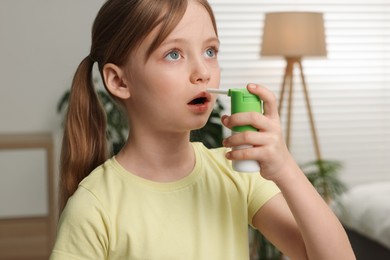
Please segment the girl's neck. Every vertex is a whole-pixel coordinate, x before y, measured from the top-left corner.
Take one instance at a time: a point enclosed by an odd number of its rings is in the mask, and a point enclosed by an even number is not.
[[[135,136],[130,134],[127,142],[122,150],[116,157],[117,161],[127,170],[133,174],[149,180],[160,182],[171,182],[179,180],[190,174],[195,165],[195,154],[189,140],[189,134],[185,133],[181,134],[174,133],[176,134],[167,134],[163,136],[149,136],[145,134]]]

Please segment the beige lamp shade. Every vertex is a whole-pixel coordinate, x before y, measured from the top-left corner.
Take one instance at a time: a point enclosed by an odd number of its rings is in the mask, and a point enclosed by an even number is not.
[[[322,13],[310,12],[275,12],[271,13],[266,13],[264,27],[261,52],[261,56],[277,56],[292,57],[315,56],[327,56],[326,48],[324,26],[323,16]]]

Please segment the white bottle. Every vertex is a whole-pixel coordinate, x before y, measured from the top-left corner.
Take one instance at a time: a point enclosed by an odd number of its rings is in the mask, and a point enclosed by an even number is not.
[[[250,173],[254,172],[258,172],[260,171],[260,167],[258,162],[254,160],[233,160],[232,163],[233,168],[235,171],[242,172]],[[250,148],[254,147],[251,145],[240,145],[242,146],[233,147],[232,151],[233,150],[236,150]],[[236,134],[238,132],[233,132],[233,134]]]

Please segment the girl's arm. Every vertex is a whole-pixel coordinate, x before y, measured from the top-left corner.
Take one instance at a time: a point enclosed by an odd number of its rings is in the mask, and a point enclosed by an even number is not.
[[[273,198],[261,208],[253,218],[253,225],[257,228],[284,253],[294,259],[313,259],[317,260],[326,259],[342,259],[344,260],[355,259],[354,255],[345,231],[336,217],[305,176],[297,169],[296,176],[286,177],[285,180],[276,183],[281,190],[282,194]]]
[[[276,99],[272,92],[262,87],[249,83],[248,90],[252,93],[258,95],[264,102],[264,115],[257,113],[242,113],[222,117],[222,123],[229,128],[238,125],[253,125],[260,132],[245,132],[228,137],[224,141],[224,147],[232,147],[244,144],[252,144],[254,148],[232,151],[226,154],[227,158],[232,160],[243,159],[257,160],[261,166],[261,174],[264,178],[274,181],[281,191],[281,195],[276,196],[264,205],[253,218],[253,224],[272,242],[287,255],[295,259],[303,259],[328,260],[341,259],[345,260],[356,259],[346,234],[340,222],[325,202],[311,184],[296,163],[289,152],[283,140],[279,116],[277,112]]]

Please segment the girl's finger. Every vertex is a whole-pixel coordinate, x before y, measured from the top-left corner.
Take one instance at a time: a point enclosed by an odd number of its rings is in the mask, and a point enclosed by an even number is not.
[[[277,107],[277,101],[275,95],[269,90],[268,89],[252,83],[251,83],[247,85],[247,87],[248,91],[253,94],[257,95],[261,99],[264,101],[264,115],[268,117],[274,118],[278,118],[279,117]]]
[[[245,144],[250,144],[254,146],[263,146],[269,144],[276,138],[271,134],[266,132],[260,133],[252,131],[247,131],[240,133],[234,134],[224,139],[223,142],[224,147],[233,147]]]
[[[273,122],[268,118],[265,116],[259,113],[255,112],[243,112],[235,114],[234,114],[230,116],[223,116],[222,118],[222,122],[226,127],[231,129],[231,128],[235,126],[239,126],[250,125],[257,129],[261,131],[272,131],[274,127],[273,126]]]

